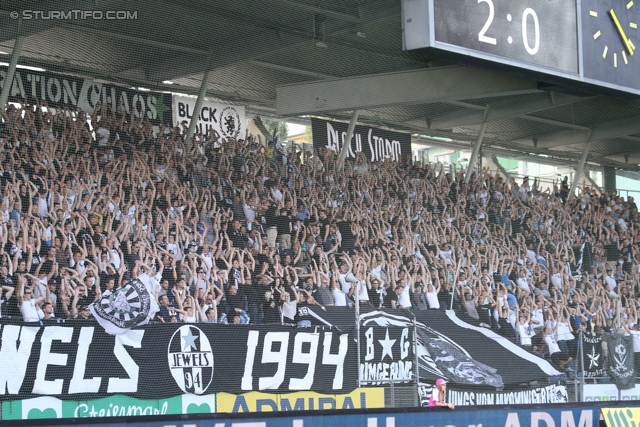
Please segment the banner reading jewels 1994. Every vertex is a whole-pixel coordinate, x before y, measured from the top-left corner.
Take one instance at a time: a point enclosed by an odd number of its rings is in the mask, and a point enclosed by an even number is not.
[[[36,99],[52,108],[60,108],[67,107],[73,110],[78,109],[92,114],[96,107],[100,103],[105,106],[109,106],[113,111],[124,111],[127,115],[133,111],[135,117],[148,119],[152,124],[171,123],[171,94],[165,93],[142,91],[106,83],[97,82],[92,79],[65,75],[48,72],[16,70],[9,94],[9,102],[35,103]],[[0,88],[6,84],[7,67],[0,67]]]
[[[369,127],[356,125],[346,159],[356,159],[358,153],[363,153],[366,159],[372,162],[390,161],[400,163],[407,163],[411,157],[411,135]],[[336,122],[311,118],[314,150],[328,149],[339,153],[347,136],[348,123]]]
[[[96,322],[69,322],[54,327],[5,322],[2,318],[0,363],[0,400],[15,400],[49,396],[64,400],[85,401],[125,394],[136,399],[163,399],[186,395],[204,396],[219,392],[240,393],[259,391],[274,393],[287,393],[299,391],[313,391],[329,394],[351,393],[357,386],[357,352],[353,334],[332,329],[302,330],[276,326],[243,328],[211,324],[182,325],[176,324],[154,325],[133,329],[122,335],[108,335]]]

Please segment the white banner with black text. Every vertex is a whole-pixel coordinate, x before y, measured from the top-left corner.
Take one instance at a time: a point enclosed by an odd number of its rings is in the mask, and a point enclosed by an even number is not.
[[[198,119],[195,132],[204,134],[211,133],[212,138],[233,139],[245,139],[246,135],[246,122],[245,107],[232,105],[215,103],[205,100],[197,113]],[[197,99],[192,97],[177,96],[173,96],[173,119],[176,126],[186,129],[189,125],[195,112],[195,106]]]

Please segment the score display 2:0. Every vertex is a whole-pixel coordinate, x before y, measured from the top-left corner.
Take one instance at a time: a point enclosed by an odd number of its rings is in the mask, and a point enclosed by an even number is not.
[[[534,55],[539,51],[540,41],[540,29],[539,20],[535,11],[531,8],[526,8],[523,13],[522,22],[522,37],[524,46],[526,50],[530,55]],[[497,45],[497,39],[486,35],[495,17],[494,5],[492,0],[478,0],[478,3],[487,3],[489,6],[489,15],[484,25],[478,34],[478,40],[481,42]],[[533,47],[529,46],[528,35],[528,19],[530,16],[533,20],[535,34],[534,38],[535,42]],[[507,16],[507,20],[511,23],[512,17],[509,13]],[[508,38],[509,43],[512,43],[512,38],[510,35]]]

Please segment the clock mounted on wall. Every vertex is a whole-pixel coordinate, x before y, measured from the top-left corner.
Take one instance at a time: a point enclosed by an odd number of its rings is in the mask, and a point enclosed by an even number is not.
[[[640,53],[636,52],[636,47],[640,45],[638,27],[640,20],[640,0],[635,4],[633,0],[582,0],[583,48],[584,77],[619,85],[638,88],[640,69]]]

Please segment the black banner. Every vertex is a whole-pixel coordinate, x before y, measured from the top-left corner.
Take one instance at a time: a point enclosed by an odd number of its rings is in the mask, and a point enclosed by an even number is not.
[[[159,399],[188,393],[198,395],[220,392],[241,393],[252,391],[267,391],[275,393],[309,390],[334,394],[349,392],[357,388],[357,351],[353,335],[331,328],[295,329],[290,327],[272,326],[266,328],[208,324],[170,324],[150,325],[134,329],[123,335],[109,335],[95,322],[69,322],[55,326],[43,327],[3,321],[1,325],[0,370],[0,400],[48,396],[77,400],[123,394],[139,398]]]
[[[633,340],[633,336],[627,336],[617,333],[607,333],[607,337],[609,374],[612,378],[618,389],[623,390],[635,388],[634,377],[634,361]]]
[[[399,381],[415,380],[415,364],[416,356],[412,349],[414,341],[414,315],[416,320],[419,376],[421,381],[434,383],[440,377],[455,384],[498,390],[508,386],[543,379],[560,373],[547,362],[490,330],[468,324],[457,318],[454,312],[442,310],[376,310],[361,308],[360,346],[362,379],[373,383],[386,382],[393,377]],[[354,311],[338,307],[327,307],[327,312],[311,307],[316,315],[313,321],[320,325],[324,322],[336,326],[342,330],[352,330],[355,326]]]
[[[414,350],[415,330],[411,322],[407,322],[405,318],[399,316],[395,318],[386,316],[382,313],[375,313],[370,316],[365,315],[361,323],[360,340],[360,350],[361,360],[359,370],[363,384],[370,385],[384,384],[390,382],[404,382],[415,381],[416,369],[416,359]]]
[[[602,355],[602,337],[600,334],[596,335],[589,333],[582,333],[582,353],[584,369],[584,378],[591,378],[602,377],[605,375],[604,362],[604,355]]]
[[[408,163],[411,158],[411,135],[374,128],[356,125],[346,159],[355,159],[358,153],[362,152],[367,160],[371,162],[390,161],[401,163]],[[312,125],[313,143],[316,150],[323,148],[339,153],[347,136],[348,123],[329,121],[311,118]]]
[[[53,73],[18,69],[15,73],[8,99],[9,102],[19,102],[34,104],[36,98],[47,103],[49,107],[66,107],[92,113],[98,103],[110,106],[115,112],[121,107],[128,116],[133,109],[135,117],[140,118],[147,117],[153,124],[172,123],[171,110],[171,94],[165,93],[142,91],[106,83],[97,82],[91,79]],[[7,67],[0,67],[0,88],[6,85]]]

